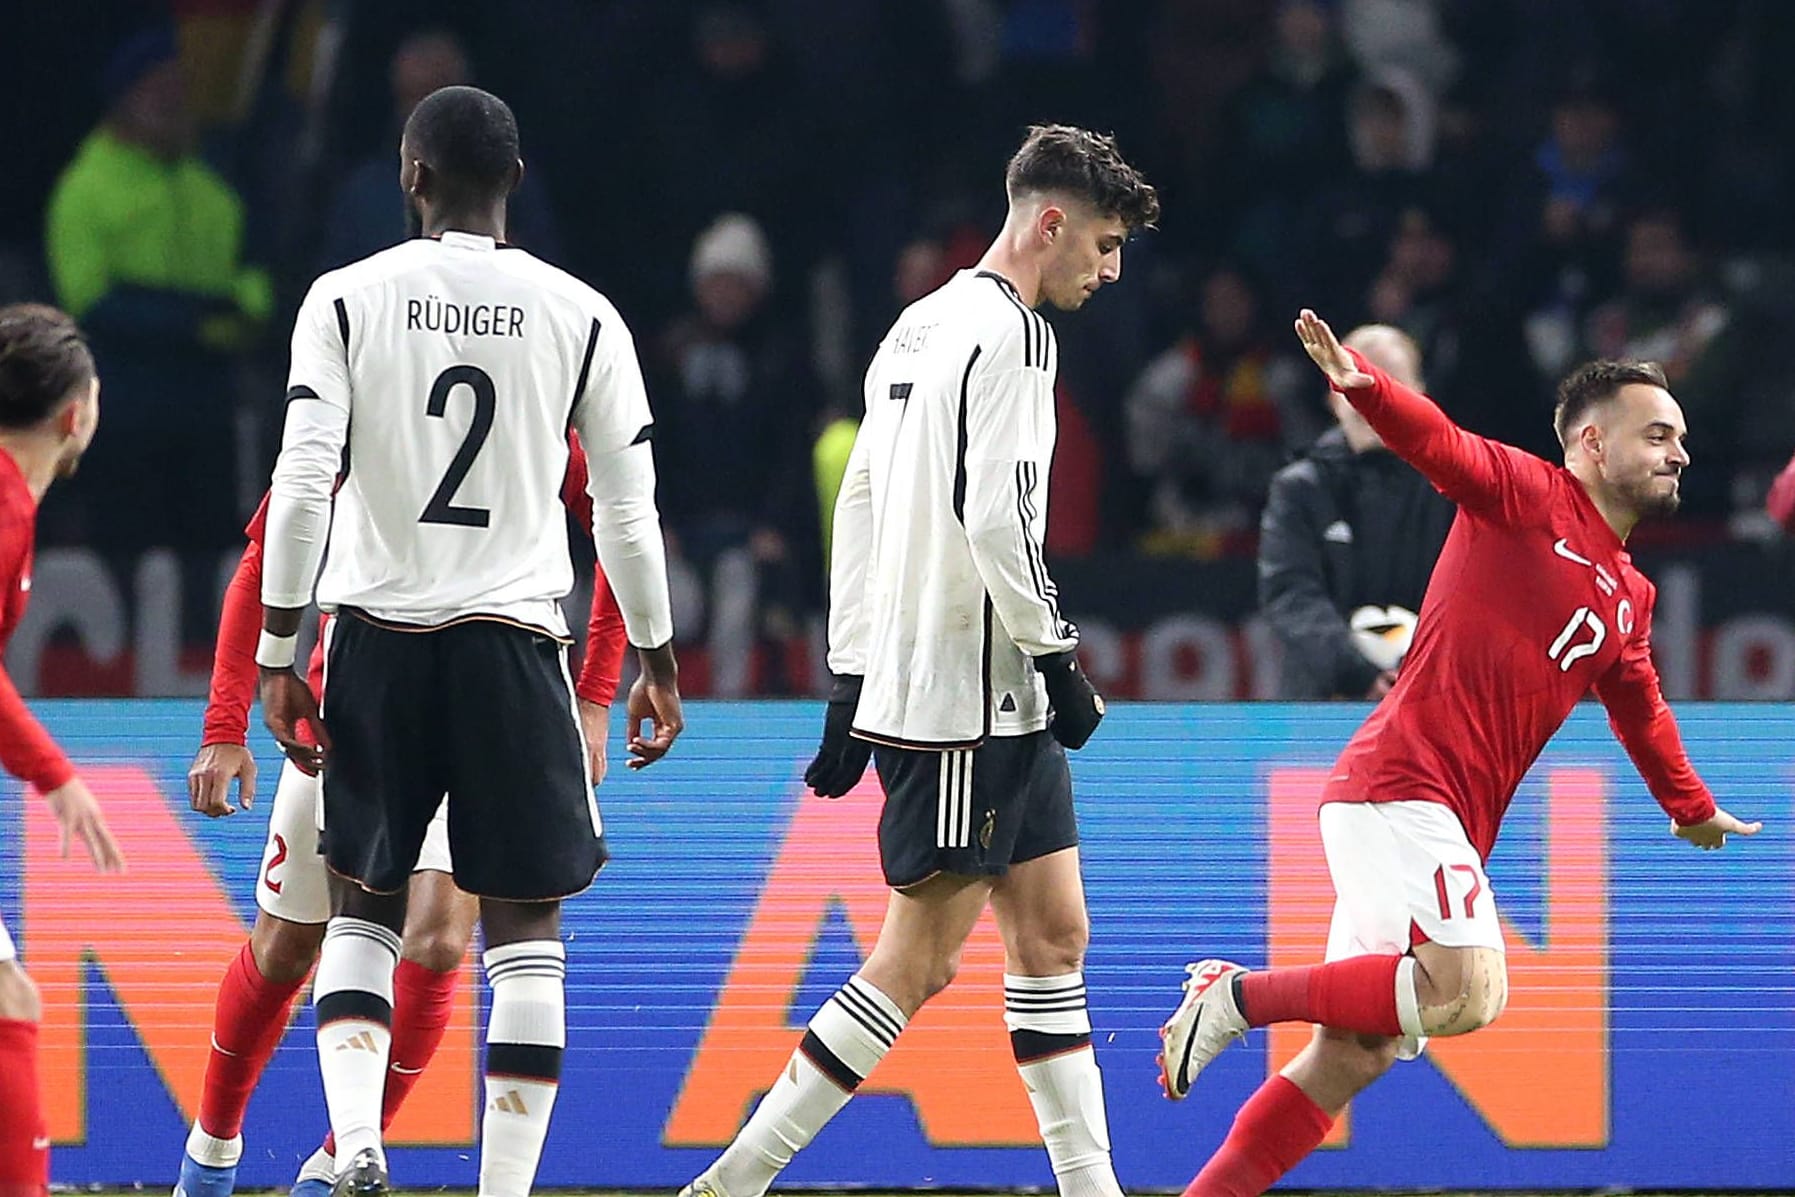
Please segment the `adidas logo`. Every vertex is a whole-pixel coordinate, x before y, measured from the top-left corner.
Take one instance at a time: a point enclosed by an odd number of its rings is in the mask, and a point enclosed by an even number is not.
[[[336,1046],[335,1051],[351,1050],[378,1053],[379,1047],[370,1031],[362,1030]]]
[[[493,1105],[500,1112],[524,1116],[530,1114],[520,1093],[513,1088],[495,1099]]]

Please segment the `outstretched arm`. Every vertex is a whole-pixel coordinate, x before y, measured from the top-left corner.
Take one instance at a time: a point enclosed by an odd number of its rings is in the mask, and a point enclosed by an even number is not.
[[[1443,495],[1467,509],[1513,523],[1524,522],[1546,510],[1556,469],[1536,456],[1467,431],[1452,421],[1432,400],[1399,383],[1356,351],[1343,346],[1324,320],[1305,308],[1294,325],[1305,350],[1333,386],[1362,414],[1391,450],[1418,469]]]

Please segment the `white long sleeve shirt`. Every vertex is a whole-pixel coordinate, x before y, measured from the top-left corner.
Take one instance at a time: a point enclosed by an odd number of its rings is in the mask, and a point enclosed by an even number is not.
[[[1057,364],[1057,343],[1047,322],[1023,304],[1012,285],[994,273],[965,271],[905,310],[884,339],[865,376],[865,413],[835,507],[828,662],[834,673],[865,676],[853,731],[874,742],[925,748],[972,747],[990,736],[1019,736],[1046,727],[1048,700],[1031,658],[1076,647],[1077,631],[1059,612],[1056,589],[1043,561],[1048,476],[1056,435],[1053,388]]]
[[[654,494],[651,415],[631,334],[611,302],[576,279],[518,249],[499,247],[489,238],[450,231],[437,239],[415,239],[318,278],[305,300],[295,324],[282,449],[274,473],[264,560],[263,599],[271,607],[300,607],[314,596],[325,611],[349,605],[390,622],[431,628],[468,616],[498,617],[566,637],[560,602],[574,581],[559,493],[567,465],[569,428],[577,430],[588,455],[595,541],[633,644],[655,648],[673,637],[664,548]]]

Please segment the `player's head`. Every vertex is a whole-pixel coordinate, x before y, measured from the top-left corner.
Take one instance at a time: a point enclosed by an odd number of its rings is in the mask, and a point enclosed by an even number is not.
[[[1156,190],[1121,156],[1113,137],[1066,125],[1033,126],[1007,167],[1005,183],[1010,206],[1010,221],[1024,237],[1027,250],[1038,258],[1041,272],[1041,299],[1064,311],[1077,309],[1102,285],[1120,278],[1122,244],[1133,230],[1153,226],[1160,212]]]
[[[1342,341],[1345,346],[1355,349],[1397,381],[1417,391],[1425,391],[1420,348],[1411,336],[1400,328],[1384,324],[1366,324],[1353,329]],[[1381,437],[1341,392],[1330,390],[1329,405],[1354,452],[1362,452],[1384,446]]]
[[[487,215],[500,208],[523,176],[518,131],[511,109],[497,97],[479,88],[458,85],[440,88],[420,101],[406,122],[401,145],[401,187],[426,230],[446,219]]]
[[[1569,466],[1589,485],[1598,486],[1637,517],[1668,515],[1679,505],[1680,473],[1691,462],[1685,444],[1687,430],[1682,410],[1670,393],[1661,367],[1653,362],[1597,360],[1578,367],[1560,383],[1554,423]]]
[[[54,308],[33,303],[0,306],[0,435],[28,434],[49,440],[56,449],[56,477],[66,477],[73,474],[97,427],[99,386],[92,354],[71,317]]]

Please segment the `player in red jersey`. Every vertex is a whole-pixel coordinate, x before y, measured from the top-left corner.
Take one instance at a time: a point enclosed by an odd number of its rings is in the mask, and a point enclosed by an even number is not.
[[[1214,959],[1190,965],[1184,1000],[1162,1030],[1161,1081],[1168,1098],[1182,1098],[1202,1068],[1249,1028],[1292,1021],[1317,1024],[1312,1043],[1244,1105],[1225,1143],[1186,1190],[1186,1197],[1241,1197],[1262,1192],[1316,1147],[1349,1100],[1402,1057],[1413,1058],[1428,1036],[1466,1034],[1495,1020],[1508,999],[1502,935],[1484,866],[1516,788],[1551,736],[1591,688],[1608,708],[1611,725],[1679,836],[1706,850],[1760,830],[1719,809],[1688,761],[1649,653],[1654,587],[1631,563],[1623,542],[1641,519],[1673,513],[1687,456],[1683,415],[1654,363],[1597,361],[1576,369],[1560,386],[1555,422],[1566,460],[1562,467],[1460,429],[1434,405],[1340,344],[1327,324],[1305,309],[1295,327],[1310,357],[1386,442],[1461,507],[1428,586],[1413,646],[1392,689],[1348,744],[1324,789],[1319,822],[1336,898],[1325,964],[1255,971]]]
[[[176,1193],[191,1197],[228,1197],[243,1148],[241,1128],[249,1098],[286,1028],[291,1003],[317,958],[330,911],[325,863],[318,846],[319,791],[314,769],[288,760],[277,788],[256,894],[259,911],[250,937],[221,980],[200,1110],[185,1148]],[[477,900],[459,891],[452,881],[445,812],[439,808],[412,878],[401,960],[395,972],[393,1041],[382,1111],[384,1129],[414,1086],[445,1033],[461,962],[479,911]],[[233,814],[230,786],[234,778],[243,808],[252,802],[257,767],[246,745],[248,714],[259,684],[254,657],[261,621],[261,550],[267,507],[266,497],[245,531],[250,541],[225,594],[202,741],[188,776],[191,808],[214,818]],[[625,635],[623,617],[601,568],[596,575],[586,651],[576,689],[595,782],[603,780],[608,709],[618,686]],[[562,500],[584,527],[591,523],[585,456],[575,438],[563,487]],[[293,1191],[301,1197],[326,1194],[334,1178],[334,1143],[329,1139],[303,1164]],[[314,692],[322,692],[322,634],[307,671]]]
[[[24,615],[30,593],[37,506],[52,482],[72,475],[97,426],[99,385],[92,357],[72,319],[56,309],[37,305],[0,306],[0,654]],[[37,1032],[42,1009],[36,987],[17,962],[14,942],[0,921],[0,1197],[38,1197],[47,1192],[49,1147],[37,1074]],[[42,793],[59,823],[64,856],[73,837],[82,841],[100,873],[121,872],[125,864],[94,797],[61,750],[29,712],[9,676],[0,665],[0,765]]]

